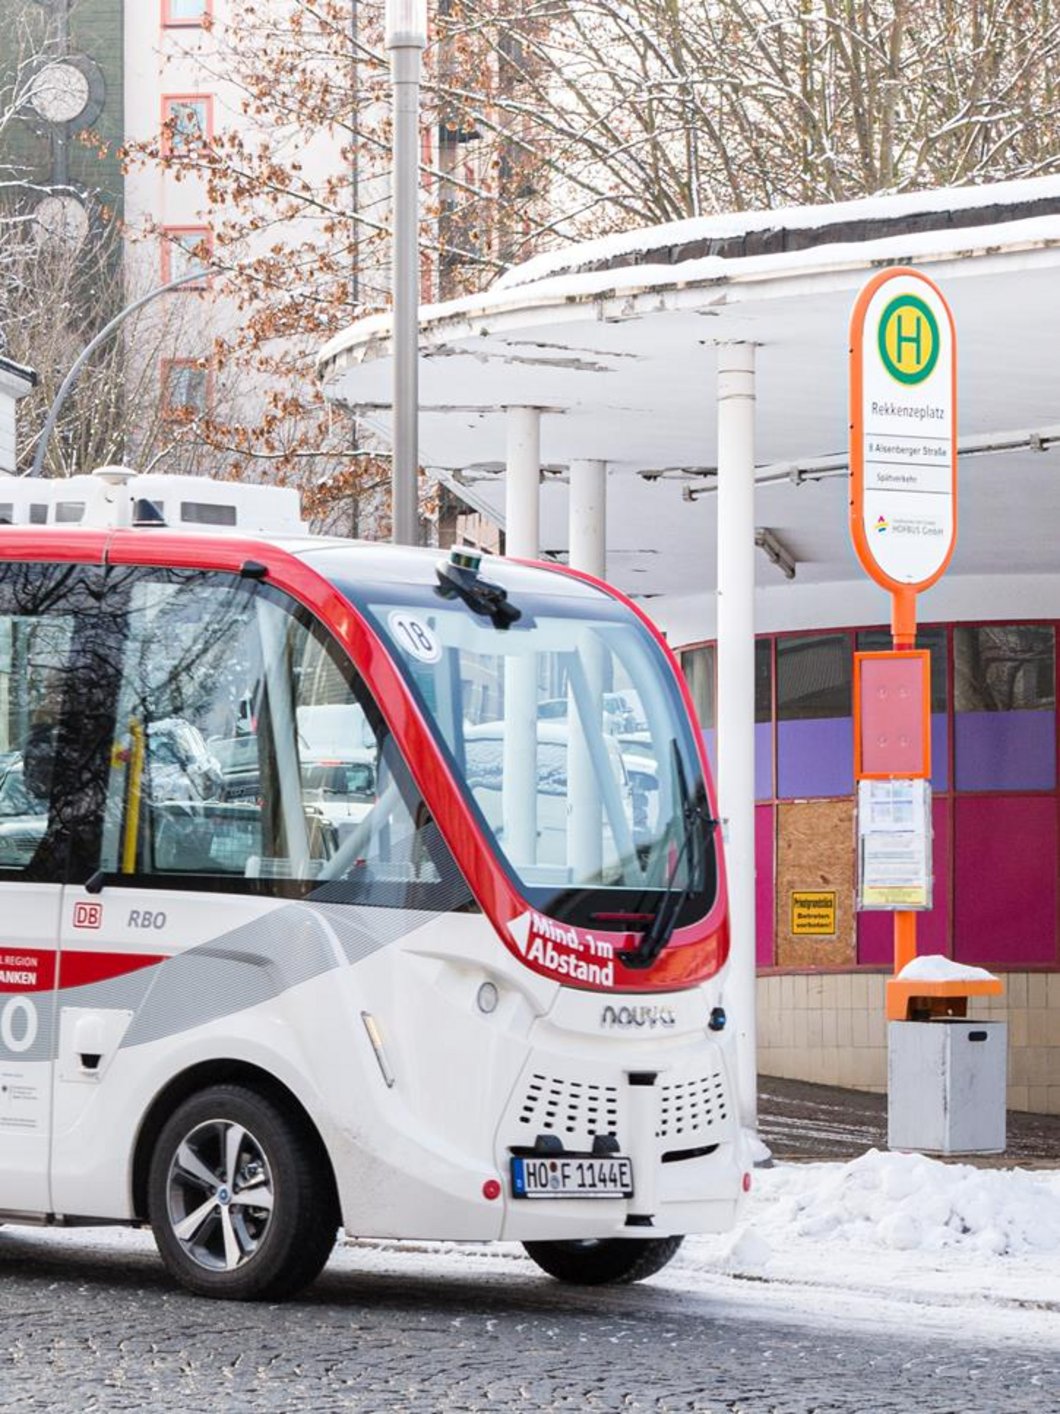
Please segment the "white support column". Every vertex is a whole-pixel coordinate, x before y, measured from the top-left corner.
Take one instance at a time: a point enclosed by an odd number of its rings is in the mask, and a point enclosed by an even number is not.
[[[537,559],[540,553],[540,409],[527,407],[509,407],[506,412],[507,432],[505,525],[506,529],[506,554],[511,557]]]
[[[602,863],[602,803],[597,780],[573,693],[568,689],[568,854],[576,884],[599,880]],[[606,577],[606,464],[605,460],[572,460],[569,469],[569,566],[602,579]],[[584,644],[579,655],[595,713],[599,713],[595,730],[602,720],[603,666],[597,647]],[[587,730],[594,730],[594,724],[588,723]]]
[[[525,653],[508,658],[505,664],[505,684],[502,815],[506,853],[516,867],[531,868],[537,864],[537,711],[538,691],[536,657]],[[540,411],[536,408],[508,407],[507,418],[506,499],[505,505],[506,553],[510,557],[535,559],[539,557],[540,441]]]
[[[732,945],[732,956],[725,1000],[738,1043],[738,1088],[742,1124],[757,1129],[755,916],[754,589],[755,551],[754,531],[755,385],[754,345],[735,342],[718,346],[718,488],[717,503],[718,787],[720,811],[724,824]]]
[[[606,577],[606,462],[601,460],[572,460],[569,469],[569,563],[571,567],[584,571],[602,579]]]

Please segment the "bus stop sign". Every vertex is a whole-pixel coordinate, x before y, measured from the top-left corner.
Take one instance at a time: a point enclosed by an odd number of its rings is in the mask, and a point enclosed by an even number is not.
[[[865,571],[885,589],[921,591],[941,577],[952,555],[956,533],[956,354],[954,324],[948,305],[934,283],[913,269],[895,268],[870,279],[854,306],[850,336],[850,527],[856,551]]]

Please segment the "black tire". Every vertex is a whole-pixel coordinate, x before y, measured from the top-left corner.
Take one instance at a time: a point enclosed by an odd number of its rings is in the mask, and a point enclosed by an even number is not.
[[[291,1295],[316,1279],[334,1246],[339,1217],[333,1180],[318,1138],[301,1116],[254,1089],[239,1084],[221,1084],[192,1095],[176,1109],[159,1134],[152,1156],[148,1181],[149,1216],[162,1261],[178,1282],[197,1294],[231,1300],[276,1300]]]
[[[580,1285],[626,1284],[645,1279],[662,1270],[673,1257],[683,1242],[682,1235],[661,1238],[643,1239],[620,1238],[524,1242],[524,1248],[533,1261],[546,1273],[563,1282]]]

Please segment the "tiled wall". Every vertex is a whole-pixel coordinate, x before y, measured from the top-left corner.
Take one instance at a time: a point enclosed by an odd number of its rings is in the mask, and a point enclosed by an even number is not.
[[[880,973],[776,974],[758,978],[758,1068],[760,1073],[881,1092],[886,1090],[887,1061],[884,1001],[886,977]],[[1017,1110],[1060,1114],[1060,973],[1006,973],[1004,997],[973,1000],[970,1015],[984,1019],[1007,1019],[1009,1025],[1008,1106]]]

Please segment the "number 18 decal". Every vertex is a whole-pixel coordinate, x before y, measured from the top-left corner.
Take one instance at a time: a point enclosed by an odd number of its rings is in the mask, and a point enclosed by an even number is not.
[[[421,618],[415,615],[396,610],[389,613],[388,620],[390,631],[399,648],[421,662],[429,664],[437,663],[440,659],[442,651],[441,644],[433,628]]]

